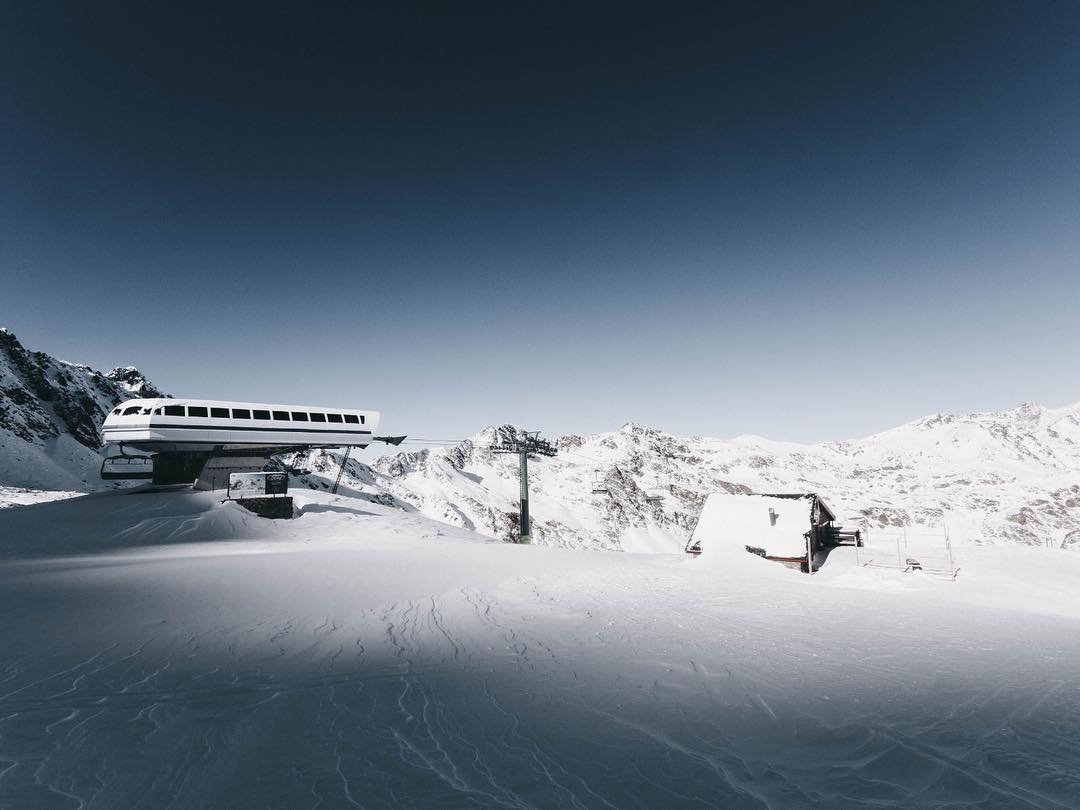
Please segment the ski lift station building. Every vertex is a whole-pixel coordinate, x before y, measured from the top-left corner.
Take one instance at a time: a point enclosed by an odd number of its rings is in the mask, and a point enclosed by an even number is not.
[[[119,404],[105,418],[101,433],[107,448],[116,448],[120,455],[110,455],[103,461],[101,474],[104,479],[150,479],[156,484],[177,484],[203,481],[209,470],[226,481],[230,472],[258,471],[272,455],[295,450],[327,447],[362,448],[370,444],[380,417],[379,412],[325,407],[242,402],[176,399],[134,399]],[[135,450],[142,455],[130,456],[125,450]]]
[[[715,493],[708,496],[687,550],[691,554],[738,551],[749,552],[806,571],[808,543],[815,571],[831,549],[839,545],[861,544],[860,532],[846,532],[835,525],[836,515],[816,493],[768,494],[741,494]]]

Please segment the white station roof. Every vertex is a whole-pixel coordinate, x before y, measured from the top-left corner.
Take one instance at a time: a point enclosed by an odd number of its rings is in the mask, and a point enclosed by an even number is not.
[[[730,553],[736,551],[743,554],[747,545],[763,548],[769,556],[796,557],[806,554],[805,533],[810,529],[813,496],[792,498],[763,495],[745,495],[722,493],[708,495],[691,542],[700,542],[702,554]],[[771,508],[776,516],[775,522],[770,515]]]

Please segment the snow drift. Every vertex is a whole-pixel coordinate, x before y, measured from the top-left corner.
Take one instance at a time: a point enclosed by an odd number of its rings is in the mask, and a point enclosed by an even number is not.
[[[856,567],[835,554],[823,572],[811,578],[748,554],[713,562],[681,556],[581,552],[510,545],[363,498],[297,493],[298,519],[269,522],[209,493],[145,488],[1,510],[0,533],[8,545],[0,565],[0,807],[455,807],[554,808],[743,807],[1068,807],[1080,804],[1080,633],[1080,601],[1074,596],[1080,557],[1056,549],[969,547],[966,578],[955,583]]]

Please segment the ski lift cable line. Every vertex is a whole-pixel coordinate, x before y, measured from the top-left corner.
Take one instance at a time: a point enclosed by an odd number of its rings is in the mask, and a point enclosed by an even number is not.
[[[596,457],[581,453],[577,451],[563,450],[562,454],[574,456],[587,460],[591,463],[603,466],[612,466],[610,463]]]
[[[465,441],[465,439],[438,439],[416,438],[408,438],[403,443],[413,444],[417,443],[432,444],[459,444]]]
[[[438,449],[451,449],[457,445],[450,443],[416,442],[405,441],[395,446],[406,448],[419,449],[425,448]]]

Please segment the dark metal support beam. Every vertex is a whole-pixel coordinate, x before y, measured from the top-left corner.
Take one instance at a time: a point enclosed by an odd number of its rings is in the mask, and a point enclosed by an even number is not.
[[[494,453],[513,453],[518,455],[519,459],[520,506],[519,515],[519,533],[518,542],[522,544],[531,544],[531,521],[529,509],[528,478],[528,459],[530,455],[553,456],[557,454],[557,449],[546,440],[540,438],[540,432],[524,432],[520,437],[505,441],[490,448]]]

